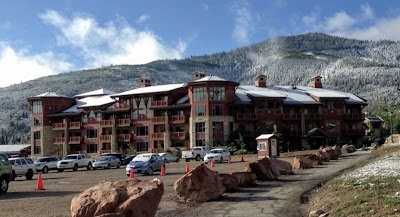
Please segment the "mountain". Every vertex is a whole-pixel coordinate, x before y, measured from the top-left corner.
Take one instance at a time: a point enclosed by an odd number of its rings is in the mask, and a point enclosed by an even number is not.
[[[302,35],[275,38],[228,52],[223,52],[210,55],[196,56],[180,60],[161,60],[141,65],[115,65],[92,69],[82,70],[45,77],[0,89],[0,144],[9,143],[30,143],[30,137],[30,107],[26,98],[50,91],[65,95],[70,96],[102,88],[120,92],[136,88],[138,77],[144,76],[150,79],[152,84],[181,83],[190,81],[192,71],[200,71],[226,79],[246,84],[254,83],[254,78],[261,74],[267,75],[269,85],[307,85],[309,78],[315,75],[323,76],[324,87],[353,93],[368,100],[370,111],[378,104],[390,102],[399,102],[397,88],[400,83],[400,42],[384,40],[380,41],[364,41],[339,37],[318,33],[311,33]]]

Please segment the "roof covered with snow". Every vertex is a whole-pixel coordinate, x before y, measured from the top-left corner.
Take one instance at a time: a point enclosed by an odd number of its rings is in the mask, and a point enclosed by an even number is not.
[[[14,152],[18,152],[23,149],[27,148],[31,146],[30,144],[17,144],[13,145],[0,145],[0,152],[3,153],[8,154],[6,153]]]
[[[138,88],[120,93],[111,95],[112,97],[125,96],[132,95],[143,94],[156,93],[167,92],[184,87],[185,84],[183,83],[179,84],[171,84],[152,86]]]
[[[275,135],[276,134],[263,134],[259,136],[255,139],[257,140],[262,139],[268,139]]]
[[[100,89],[84,93],[80,94],[74,96],[74,98],[78,98],[92,96],[108,95],[117,94],[114,92],[103,88],[101,89]]]
[[[105,96],[100,96],[86,97],[81,99],[77,99],[75,105],[67,109],[62,111],[62,113],[75,113],[80,111],[78,110],[86,107],[93,107],[106,105],[117,101],[109,96],[111,95],[107,95]]]
[[[200,79],[193,81],[194,83],[197,82],[213,81],[228,81],[217,76],[211,75],[210,76],[206,76]]]
[[[47,93],[40,94],[36,96],[33,97],[39,97],[37,98],[44,97],[59,97],[68,98],[72,98],[64,95],[62,95],[58,94],[54,92],[45,92]]]

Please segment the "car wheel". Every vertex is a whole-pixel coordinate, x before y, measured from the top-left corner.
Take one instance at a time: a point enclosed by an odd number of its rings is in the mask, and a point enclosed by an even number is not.
[[[168,163],[167,159],[164,159],[164,164]]]
[[[7,180],[3,177],[1,178],[0,179],[0,193],[2,193],[7,192],[9,184]]]
[[[148,175],[153,175],[153,169],[150,167],[148,170]]]
[[[28,172],[26,174],[26,179],[28,180],[32,180],[33,175],[33,171],[32,170],[28,170]]]
[[[191,160],[189,159],[185,159],[186,162],[189,162]]]
[[[45,166],[42,171],[44,173],[48,173],[48,168],[49,167]]]
[[[121,163],[118,162],[117,167],[119,170]]]
[[[15,171],[13,169],[11,177],[12,175],[11,180],[12,181],[14,181],[16,177]]]
[[[181,160],[178,158],[176,158],[175,162],[179,162]]]
[[[223,163],[223,157],[220,158],[220,163]]]
[[[109,163],[106,168],[107,169],[111,169],[109,168],[111,167]]]
[[[78,165],[76,163],[73,168],[73,171],[77,171],[78,169]]]
[[[200,155],[197,155],[196,157],[196,161],[200,161],[201,159]]]
[[[87,167],[87,170],[89,170],[93,169],[92,164],[90,162]]]

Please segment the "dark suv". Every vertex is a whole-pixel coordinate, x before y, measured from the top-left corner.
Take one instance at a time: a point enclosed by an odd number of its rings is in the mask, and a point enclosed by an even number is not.
[[[126,162],[125,159],[126,155],[119,153],[105,153],[101,155],[104,156],[108,156],[106,155],[111,156],[109,155],[117,157],[119,159],[120,159],[122,165],[125,165],[129,163],[130,162]]]

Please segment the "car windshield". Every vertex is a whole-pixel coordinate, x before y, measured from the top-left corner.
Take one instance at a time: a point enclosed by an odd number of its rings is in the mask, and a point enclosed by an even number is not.
[[[47,160],[47,158],[39,158],[34,161],[36,162],[46,162]]]
[[[134,157],[132,161],[135,162],[144,162],[149,161],[149,160],[151,156],[152,155],[139,155],[135,157],[135,159]]]
[[[111,157],[109,156],[101,156],[96,160],[101,161],[106,161],[110,160]]]
[[[14,166],[15,160],[9,160],[9,162],[12,166],[13,164]]]
[[[6,156],[0,155],[0,159],[3,163],[5,165],[9,165],[9,162]]]
[[[73,159],[77,159],[78,156],[66,156],[64,159],[64,160]]]
[[[222,153],[222,150],[211,150],[211,153]]]

